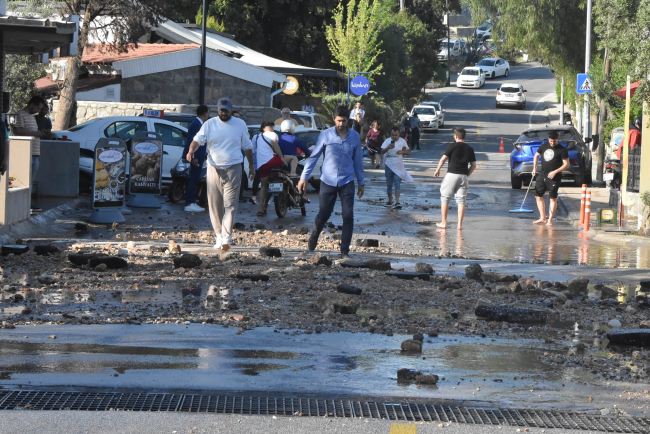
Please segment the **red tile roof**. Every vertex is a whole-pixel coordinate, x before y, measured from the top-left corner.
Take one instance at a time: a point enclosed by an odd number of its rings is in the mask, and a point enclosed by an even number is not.
[[[110,51],[111,46],[107,44],[97,44],[87,46],[84,51],[82,59],[83,64],[90,65],[110,65],[114,62],[133,59],[150,56],[163,54],[197,48],[201,46],[197,44],[138,44],[137,48],[133,45],[129,47],[127,52],[122,53],[118,53],[114,51]]]

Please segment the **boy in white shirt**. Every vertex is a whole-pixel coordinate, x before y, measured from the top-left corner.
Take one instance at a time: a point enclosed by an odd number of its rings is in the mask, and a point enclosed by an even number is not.
[[[255,153],[256,165],[256,170],[259,171],[261,187],[259,191],[258,210],[257,216],[262,217],[266,215],[269,195],[268,191],[269,187],[270,176],[272,169],[284,166],[282,151],[278,143],[278,137],[274,130],[274,122],[263,122],[260,128],[260,133],[253,137],[253,148]]]

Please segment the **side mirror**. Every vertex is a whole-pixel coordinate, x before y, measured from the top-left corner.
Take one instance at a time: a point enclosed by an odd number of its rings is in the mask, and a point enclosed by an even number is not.
[[[523,92],[527,92],[527,90],[523,90]]]

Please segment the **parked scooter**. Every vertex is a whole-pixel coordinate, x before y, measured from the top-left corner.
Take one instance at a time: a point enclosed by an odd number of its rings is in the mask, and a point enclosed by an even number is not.
[[[606,158],[604,162],[603,179],[606,183],[607,188],[612,189],[619,189],[621,182],[621,164],[619,159],[611,158]]]
[[[185,158],[181,158],[175,166],[171,169],[172,183],[169,190],[168,195],[170,202],[175,203],[185,199],[186,194],[186,190],[189,177],[190,168],[190,164]],[[207,205],[207,190],[206,186],[207,164],[207,159],[203,165],[199,181],[197,187],[197,192],[196,196],[199,200],[199,204],[204,207]]]
[[[271,170],[271,179],[269,185],[269,192],[268,201],[272,195],[273,197],[276,214],[279,218],[285,218],[288,209],[293,208],[300,208],[302,216],[306,216],[306,210],[305,205],[310,202],[306,197],[298,192],[297,185],[299,178],[296,177],[292,178],[289,171],[281,168]],[[297,171],[299,175],[303,166],[299,165]]]

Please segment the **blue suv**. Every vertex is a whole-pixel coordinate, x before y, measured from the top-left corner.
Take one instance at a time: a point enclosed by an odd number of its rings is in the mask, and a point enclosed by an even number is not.
[[[584,140],[573,126],[565,125],[549,125],[526,129],[514,144],[514,148],[510,156],[511,182],[513,189],[521,189],[524,182],[529,183],[532,178],[533,160],[537,150],[544,142],[548,142],[548,133],[555,130],[559,135],[559,143],[568,149],[570,167],[562,173],[563,179],[572,178],[575,186],[580,186],[584,183],[591,184],[592,155],[587,143],[591,142],[591,138]],[[541,163],[538,161],[538,172],[541,168]]]

